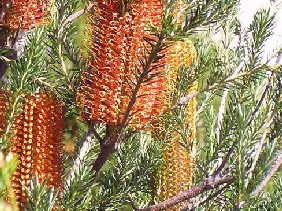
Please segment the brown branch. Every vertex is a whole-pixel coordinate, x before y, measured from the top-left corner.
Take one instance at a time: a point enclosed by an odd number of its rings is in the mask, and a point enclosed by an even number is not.
[[[230,184],[231,183],[226,183],[224,186],[214,193],[215,194],[210,195],[202,201],[196,205],[195,205],[191,208],[190,209],[186,209],[186,208],[183,210],[181,211],[191,211],[195,209],[195,208],[204,204],[208,202],[214,198],[219,195],[225,190],[227,189]]]
[[[209,190],[215,189],[216,188],[223,184],[229,183],[227,184],[231,184],[234,180],[233,176],[228,176],[223,178],[218,176],[210,176],[207,178],[200,184],[191,188],[190,189],[179,194],[166,200],[155,205],[153,205],[147,208],[141,209],[135,209],[135,211],[155,211],[164,210],[169,208],[181,202],[185,201],[189,199],[197,196]]]
[[[62,25],[61,28],[63,30],[65,26],[69,25],[70,24],[75,20],[87,12],[87,11],[91,10],[94,5],[94,2],[90,2],[89,4],[82,9],[74,13],[68,17]],[[61,32],[61,31],[62,30],[58,31]]]
[[[5,15],[7,10],[10,6],[12,4],[12,0],[8,0],[3,6],[1,11],[0,14],[0,21],[2,21]]]

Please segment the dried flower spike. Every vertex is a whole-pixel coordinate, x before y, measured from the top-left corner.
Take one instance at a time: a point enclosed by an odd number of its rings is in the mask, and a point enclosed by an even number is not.
[[[162,0],[153,0],[133,1],[127,4],[127,10],[124,14],[120,0],[112,1],[109,0],[105,1],[96,1],[94,8],[93,14],[89,16],[88,33],[87,39],[93,38],[87,41],[91,45],[88,45],[89,51],[86,59],[88,63],[89,68],[82,73],[81,82],[77,97],[78,104],[81,110],[81,116],[87,121],[105,123],[112,126],[118,125],[122,120],[141,72],[142,68],[141,60],[147,57],[151,47],[144,39],[147,38],[155,41],[148,29],[148,25],[152,24],[159,27],[161,26],[162,11]],[[162,88],[163,74],[164,68],[160,66],[163,61],[160,61],[159,66],[150,72],[151,75],[159,75],[150,80],[146,81],[142,84],[137,95],[135,103],[131,111],[128,124],[132,127],[137,128],[143,127],[146,123],[150,122],[152,118],[160,113],[160,103]]]
[[[11,144],[10,151],[18,155],[20,163],[11,179],[14,192],[15,193],[17,202],[22,205],[26,204],[27,200],[27,196],[23,185],[29,187],[31,181],[36,175],[41,183],[48,178],[47,185],[50,186],[59,187],[61,182],[62,164],[62,147],[65,109],[61,102],[52,94],[39,92],[28,96],[23,103],[23,111],[17,117],[14,124],[13,129],[15,133],[11,140]]]
[[[165,138],[164,166],[159,176],[160,181],[158,182],[159,186],[158,188],[154,183],[152,193],[154,198],[158,201],[162,201],[174,196],[187,189],[192,185],[192,179],[194,162],[190,149],[186,149],[185,146],[189,146],[193,147],[193,143],[196,135],[196,127],[195,123],[196,119],[195,115],[196,113],[196,99],[194,98],[189,101],[185,110],[184,111],[184,116],[183,123],[181,124],[174,120],[169,120],[169,125],[164,119],[154,124],[152,134],[156,138],[163,138],[164,131],[166,133]],[[169,48],[166,55],[166,83],[167,87],[166,92],[167,95],[165,103],[167,106],[171,106],[173,102],[173,96],[176,90],[177,82],[177,75],[179,68],[189,68],[195,58],[196,52],[192,42],[188,40],[174,42]],[[186,204],[180,203],[169,210],[181,210]],[[197,88],[197,82],[188,90],[188,93],[195,91]],[[181,134],[188,134],[185,136]]]
[[[14,0],[10,5],[10,7],[6,9],[5,15],[1,23],[2,24],[8,27],[13,30],[17,30],[18,28],[25,29],[29,29],[34,27],[37,25],[46,24],[47,20],[46,15],[48,13],[48,9],[50,5],[50,0]],[[7,0],[2,0],[2,3],[0,9],[2,9],[1,7],[7,3]]]
[[[7,123],[7,115],[6,115],[8,107],[7,97],[7,93],[3,92],[5,91],[0,90],[0,117],[1,115],[0,122],[0,136],[4,134]]]

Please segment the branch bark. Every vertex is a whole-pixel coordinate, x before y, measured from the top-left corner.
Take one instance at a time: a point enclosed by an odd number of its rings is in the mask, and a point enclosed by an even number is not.
[[[220,177],[219,175],[214,176],[212,175],[207,178],[200,184],[191,188],[188,190],[166,200],[155,205],[153,205],[147,208],[141,209],[135,209],[135,211],[155,211],[164,210],[169,208],[181,202],[185,201],[189,199],[197,196],[209,190],[215,189],[216,188],[223,184],[231,184],[234,180],[233,176]]]
[[[12,3],[12,0],[7,0],[9,1],[5,1],[7,2],[4,4],[0,13],[0,21],[2,21],[6,13],[6,12]]]

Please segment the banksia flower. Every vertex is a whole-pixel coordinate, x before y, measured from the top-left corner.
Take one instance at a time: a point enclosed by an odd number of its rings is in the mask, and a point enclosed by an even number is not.
[[[178,26],[182,24],[183,21],[184,23],[185,17],[185,10],[187,7],[187,3],[184,2],[184,0],[177,0],[172,7],[172,14],[173,18],[174,18],[172,23],[175,24],[177,25],[175,26]]]
[[[11,144],[10,151],[18,155],[20,163],[11,179],[14,192],[18,203],[24,205],[27,201],[27,197],[23,185],[28,187],[32,179],[33,179],[36,175],[41,183],[48,178],[47,185],[49,186],[60,187],[62,168],[62,144],[63,136],[64,118],[65,110],[61,102],[53,95],[40,92],[29,96],[23,101],[23,110],[17,117],[14,124],[15,133],[11,140]]]
[[[196,132],[196,124],[195,126],[196,118],[195,116],[196,112],[196,99],[192,98],[187,104],[184,110],[182,122],[180,123],[172,119],[166,121],[164,116],[161,121],[154,123],[152,133],[153,137],[159,139],[164,138],[163,134],[166,130],[165,141],[164,166],[160,176],[159,174],[160,182],[159,180],[160,187],[154,186],[152,192],[154,198],[158,201],[162,201],[176,195],[185,190],[189,189],[192,183],[193,166],[194,162],[190,151],[184,147],[187,146],[193,146],[193,141],[195,140]],[[179,68],[189,68],[195,58],[196,52],[192,43],[188,40],[174,42],[169,48],[166,55],[166,75],[167,95],[165,104],[172,107],[173,101],[173,94],[175,93],[177,84],[177,75]],[[195,82],[187,92],[189,93],[196,91],[197,85]],[[184,205],[183,203],[177,205],[169,210],[180,210]],[[158,191],[156,191],[157,187]]]
[[[143,69],[141,61],[143,61],[147,59],[152,48],[146,40],[148,40],[152,43],[157,42],[157,37],[151,34],[149,27],[150,24],[160,29],[161,28],[163,8],[162,1],[156,0],[145,0],[141,3],[137,3],[135,8],[132,9],[132,16],[134,18],[129,25],[128,29],[132,32],[127,34],[127,38],[131,40],[125,45],[128,46],[126,64],[125,66],[126,70],[124,88],[122,102],[122,112],[126,110],[140,75]],[[164,96],[163,94],[164,88],[164,59],[162,57],[165,52],[159,52],[158,56],[161,58],[155,63],[151,65],[154,66],[146,78],[141,85],[137,95],[135,103],[131,111],[129,119],[130,119],[129,123],[130,127],[137,129],[144,129],[144,126],[152,121],[160,115],[163,109],[161,102]]]
[[[12,1],[11,5],[7,9],[5,13],[5,15],[1,23],[2,24],[8,27],[13,30],[17,30],[18,28],[27,29],[34,27],[39,24],[44,24],[47,22],[46,15],[48,11],[46,10],[49,8],[50,4],[50,0],[15,0],[17,1]],[[7,0],[2,0],[2,3],[0,9],[7,3]]]
[[[167,87],[166,89],[168,98],[167,96],[165,103],[167,106],[171,106],[173,100],[172,98],[176,89],[177,84],[176,79],[177,81],[178,70],[181,68],[189,68],[193,62],[196,58],[196,50],[193,43],[190,40],[186,39],[182,40],[184,41],[177,41],[175,42],[168,48],[167,53],[165,58],[166,64],[166,70],[165,75]]]
[[[88,121],[102,122],[111,125],[117,124],[121,94],[121,88],[124,75],[124,67],[123,58],[125,55],[124,42],[125,36],[124,32],[125,24],[121,16],[121,4],[120,0],[110,1],[102,1],[100,0],[95,3],[93,14],[90,14],[89,20],[90,36],[93,36],[93,39],[89,40],[89,57],[87,60],[89,68],[82,73],[80,88],[77,97],[78,103],[81,109],[81,114],[84,119]]]
[[[96,2],[93,13],[88,22],[91,27],[88,33],[92,34],[93,39],[90,40],[89,51],[87,61],[89,68],[82,73],[80,87],[77,94],[78,105],[80,108],[82,118],[88,121],[105,123],[112,126],[118,125],[122,120],[143,67],[140,61],[147,57],[151,47],[144,39],[149,39],[153,42],[157,40],[150,34],[148,25],[152,24],[157,27],[161,27],[162,11],[162,0],[151,0],[133,1],[127,4],[126,12],[121,6],[122,4],[120,0],[112,1],[113,0],[101,1]],[[151,121],[152,117],[157,116],[160,112],[159,106],[160,102],[164,69],[161,65],[163,61],[160,60],[159,64],[154,65],[159,66],[149,73],[156,76],[149,80],[142,83],[137,95],[135,103],[131,111],[129,119],[129,125],[134,128],[140,128]]]

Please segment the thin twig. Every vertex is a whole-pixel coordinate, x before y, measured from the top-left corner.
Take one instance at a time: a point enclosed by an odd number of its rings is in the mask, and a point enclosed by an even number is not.
[[[270,78],[269,76],[268,82],[265,87],[265,89],[262,95],[260,100],[259,100],[253,113],[252,114],[252,115],[247,125],[248,126],[249,126],[255,117],[255,116],[259,109],[263,101],[264,100],[267,93],[271,86],[271,83],[276,75],[274,72],[272,72]],[[281,60],[282,54],[282,52],[279,52],[276,59],[276,64],[279,64]]]
[[[266,176],[262,181],[258,187],[251,193],[251,196],[254,197],[258,196],[259,192],[263,189],[271,178],[277,171],[280,166],[281,166],[282,162],[282,155],[280,155],[276,163]]]
[[[92,140],[94,134],[93,133],[93,128],[91,127],[89,127],[86,137],[85,141],[82,146],[80,150],[80,152],[76,159],[70,172],[67,178],[65,183],[66,185],[65,189],[70,186],[71,182],[74,178],[75,177],[75,173],[79,168],[84,160],[91,147],[90,148]]]
[[[60,30],[59,30],[58,34],[62,34],[61,33],[65,28],[67,26],[70,24],[85,13],[90,10],[91,10],[94,5],[94,2],[90,2],[89,4],[82,9],[76,12],[69,16],[61,26]]]
[[[229,184],[233,182],[234,180],[233,176],[222,177],[216,176],[210,176],[206,179],[200,184],[196,186],[192,187],[192,188],[166,200],[155,205],[153,205],[147,208],[141,209],[135,209],[135,211],[155,211],[164,210],[169,208],[181,202],[185,201],[189,199],[197,196],[209,190],[214,189],[220,186],[220,185],[228,183]]]
[[[219,166],[216,170],[217,171],[214,171],[213,175],[218,175],[222,170],[225,166],[230,157],[234,150],[235,149],[236,141],[234,141],[232,145],[229,149],[226,156],[225,157]]]
[[[92,131],[95,137],[99,142],[101,144],[103,142],[103,138],[99,135],[95,128],[93,128]]]
[[[194,91],[190,93],[189,93],[183,97],[181,97],[177,103],[170,108],[170,110],[171,110],[177,107],[185,104],[191,99],[198,96],[198,95],[207,91],[215,90],[216,89],[222,86],[222,85],[230,83],[236,80],[237,79],[249,76],[253,73],[264,67],[265,69],[266,64],[263,64],[249,71],[247,71],[240,73],[239,72],[243,65],[243,62],[242,64],[238,66],[232,75],[228,76],[225,77],[218,81],[218,82],[211,85],[208,85],[202,89],[198,91]]]
[[[259,158],[260,152],[261,154],[262,147],[267,137],[267,133],[269,128],[272,123],[274,118],[273,113],[274,112],[271,112],[270,119],[266,125],[264,131],[260,140],[257,147],[255,156],[249,171],[247,174],[247,179],[245,185],[246,189],[247,188],[250,181],[252,177],[252,174],[255,168]]]
[[[129,195],[128,194],[128,199],[133,209],[134,210],[138,210],[138,209],[133,200],[131,196]]]
[[[265,99],[265,97],[270,87],[272,79],[273,79],[274,75],[275,74],[272,74],[269,79],[266,85],[263,93],[255,108],[255,109],[252,114],[248,122],[246,127],[249,127],[252,122],[254,119],[256,115],[256,114],[259,110],[259,109],[264,101]]]

